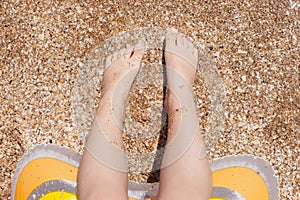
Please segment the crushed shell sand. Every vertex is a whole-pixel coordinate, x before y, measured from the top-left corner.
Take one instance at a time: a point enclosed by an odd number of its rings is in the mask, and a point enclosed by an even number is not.
[[[107,39],[123,31],[129,31],[143,27],[156,27],[160,29],[175,27],[198,43],[213,60],[225,86],[224,111],[224,129],[213,129],[217,124],[209,124],[221,113],[211,110],[212,102],[220,103],[217,95],[213,95],[213,86],[220,86],[219,82],[210,86],[204,75],[198,74],[194,87],[200,122],[204,129],[218,132],[212,134],[212,144],[208,150],[209,159],[235,154],[248,153],[265,158],[274,168],[279,181],[281,199],[296,199],[299,192],[300,117],[299,56],[299,2],[290,0],[268,1],[189,1],[100,1],[45,1],[2,1],[0,8],[0,43],[0,103],[0,199],[10,199],[11,181],[17,161],[33,145],[43,143],[53,143],[67,147],[78,152],[82,152],[86,124],[78,124],[78,118],[73,118],[74,98],[81,98],[81,93],[72,93],[80,82],[78,78],[90,54]],[[156,115],[162,104],[162,89],[157,82],[134,88],[127,110],[128,120],[125,124],[124,140],[127,151],[151,151],[157,147],[155,136],[142,141],[135,137],[126,137],[130,131],[137,133],[136,128],[149,129],[151,124],[162,116]],[[129,179],[141,182],[157,181],[157,174],[131,173]],[[86,99],[90,108],[94,107],[99,94],[99,86],[94,88],[92,100]],[[145,58],[150,64],[159,52],[151,52]],[[83,115],[83,122],[90,121],[89,115]],[[90,77],[81,77],[83,81]],[[202,73],[213,74],[204,70]],[[108,52],[100,52],[105,56]],[[132,159],[131,166],[136,162]]]

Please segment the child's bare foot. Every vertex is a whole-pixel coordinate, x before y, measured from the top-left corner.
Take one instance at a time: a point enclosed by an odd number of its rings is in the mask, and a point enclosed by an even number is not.
[[[165,55],[167,78],[167,86],[168,88],[166,96],[165,105],[168,115],[168,132],[167,143],[163,159],[160,177],[160,183],[159,200],[172,199],[208,199],[211,191],[211,175],[207,159],[199,156],[203,149],[204,145],[201,137],[192,86],[195,76],[198,59],[198,52],[190,40],[175,31],[171,30],[167,32],[166,41],[166,46]]]
[[[195,74],[198,62],[198,50],[194,46],[192,42],[188,40],[185,36],[179,33],[175,30],[169,30],[166,37],[165,59],[167,66],[168,82],[168,86],[171,90],[175,85],[178,85],[178,81],[182,85],[182,78],[185,79],[186,83],[190,84],[191,87],[195,78]],[[179,74],[173,77],[173,73]]]
[[[125,117],[125,112],[126,104],[131,86],[140,68],[140,63],[144,53],[144,47],[141,43],[130,48],[120,50],[112,55],[107,57],[103,81],[102,93],[98,108],[95,117],[91,132],[88,137],[86,147],[90,153],[92,153],[98,160],[107,164],[116,165],[110,167],[119,168],[127,167],[125,163],[116,163],[113,161],[122,161],[121,157],[124,158],[122,135],[123,122]],[[109,155],[114,153],[114,156]],[[120,159],[115,159],[117,157]]]
[[[141,60],[143,56],[144,52],[144,46],[141,44],[136,44],[138,45],[126,49],[122,49],[118,52],[117,52],[112,55],[107,57],[105,66],[104,79],[102,90],[102,96],[113,95],[118,95],[115,93],[122,93],[121,98],[122,101],[126,101],[128,96],[131,85],[139,70]]]
[[[166,40],[165,59],[166,63],[167,83],[167,90],[165,103],[165,107],[169,115],[174,114],[181,115],[170,122],[169,127],[173,127],[172,125],[175,123],[185,125],[184,120],[189,121],[189,125],[193,124],[193,128],[198,128],[196,114],[196,107],[194,103],[194,96],[192,87],[195,76],[198,59],[198,50],[194,46],[192,42],[184,36],[175,30],[169,30],[166,36]],[[168,143],[175,136],[173,132],[169,130],[170,133],[168,137]],[[181,118],[183,111],[189,113],[189,117]],[[176,120],[180,120],[180,122],[176,122]]]
[[[123,200],[128,199],[127,193],[128,189],[128,180],[126,155],[122,149],[123,145],[122,138],[122,124],[124,119],[125,105],[129,92],[132,83],[139,70],[140,64],[145,48],[141,45],[137,45],[131,48],[122,50],[108,57],[106,61],[106,66],[101,97],[91,132],[88,136],[84,153],[80,164],[78,176],[78,195],[79,199],[110,199]]]
[[[122,138],[120,134],[115,134],[120,132],[120,130],[116,131],[110,130],[112,127],[122,129],[126,104],[131,86],[138,72],[140,67],[140,63],[144,53],[144,47],[141,43],[135,46],[127,49],[123,49],[116,53],[108,57],[107,57],[106,61],[101,98],[98,109],[96,113],[95,119],[101,128],[104,133],[109,139],[110,141],[118,146],[122,146]],[[114,126],[110,126],[114,123]],[[110,127],[109,129],[106,127]]]

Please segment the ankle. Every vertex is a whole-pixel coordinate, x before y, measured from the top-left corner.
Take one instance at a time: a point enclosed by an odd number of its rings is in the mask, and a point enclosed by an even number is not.
[[[193,91],[190,89],[182,89],[182,91],[177,91],[176,93],[169,89],[168,89],[166,93],[166,97],[165,99],[164,106],[168,114],[175,113],[180,113],[183,111],[189,111],[196,110],[196,104],[195,104]]]

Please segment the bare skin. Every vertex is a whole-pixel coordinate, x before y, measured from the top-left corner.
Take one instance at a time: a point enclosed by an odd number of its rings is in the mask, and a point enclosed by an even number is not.
[[[166,46],[165,57],[167,69],[167,84],[168,88],[165,105],[169,118],[169,126],[167,143],[167,147],[164,155],[160,180],[159,200],[177,199],[206,200],[210,197],[212,188],[211,177],[211,173],[207,158],[203,154],[204,146],[199,129],[195,103],[194,104],[192,85],[194,80],[198,58],[198,54],[197,50],[190,41],[175,31],[169,31],[166,37]],[[123,146],[121,134],[126,102],[130,87],[138,71],[141,59],[144,53],[143,47],[137,47],[132,55],[133,49],[129,50],[124,50],[107,58],[106,70],[105,71],[102,95],[93,125],[79,169],[78,180],[78,195],[79,199],[89,200],[98,199],[123,200],[128,199],[127,193],[128,189],[127,163],[125,155],[121,153]],[[101,144],[103,140],[108,142]]]
[[[143,45],[136,45],[136,46],[126,49],[120,51],[107,58],[101,97],[91,132],[88,137],[86,147],[80,164],[77,183],[78,183],[78,198],[85,200],[105,199],[116,200],[128,200],[128,184],[127,163],[125,155],[121,153],[123,148],[122,137],[122,126],[125,114],[125,107],[131,85],[138,72],[140,66],[140,62],[144,53],[144,49]],[[104,140],[104,145],[99,144]]]
[[[198,119],[196,111],[196,106],[194,102],[192,86],[195,76],[198,57],[198,51],[188,39],[173,30],[167,32],[166,41],[165,57],[167,70],[167,87],[168,87],[165,105],[169,118],[169,126],[167,144],[172,147],[166,149],[163,161],[163,166],[166,166],[161,170],[160,181],[159,200],[177,199],[202,200],[206,200],[210,197],[212,188],[211,173],[207,158],[203,155],[204,145],[201,137],[201,133],[198,126]],[[178,146],[185,147],[183,152],[179,152],[178,156],[172,152],[177,152]],[[194,139],[187,144],[182,142],[186,137]]]

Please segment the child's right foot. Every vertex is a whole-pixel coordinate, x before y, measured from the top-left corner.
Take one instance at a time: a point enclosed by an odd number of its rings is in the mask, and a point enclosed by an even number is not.
[[[171,89],[176,89],[172,87],[174,87],[179,81],[182,85],[182,80],[178,80],[178,78],[184,78],[189,85],[183,85],[187,87],[192,86],[195,76],[198,60],[198,50],[194,46],[192,42],[182,35],[175,30],[169,30],[166,37],[165,59],[166,63],[168,80],[168,87]],[[174,72],[180,76],[172,76]]]
[[[205,200],[209,199],[211,191],[211,175],[207,159],[202,157],[200,160],[199,154],[203,151],[204,145],[201,136],[192,87],[195,76],[198,59],[198,51],[189,40],[175,31],[170,30],[167,34],[166,39],[166,45],[165,56],[167,76],[167,86],[168,88],[165,101],[165,105],[168,115],[168,132],[167,143],[164,154],[160,176],[159,200],[176,199],[190,199]]]
[[[198,59],[198,50],[194,47],[193,43],[181,34],[174,30],[169,30],[166,36],[165,60],[166,62],[167,84],[167,91],[165,105],[167,112],[180,111],[185,105],[186,107],[190,104],[193,104],[193,91],[192,86],[194,81]]]

